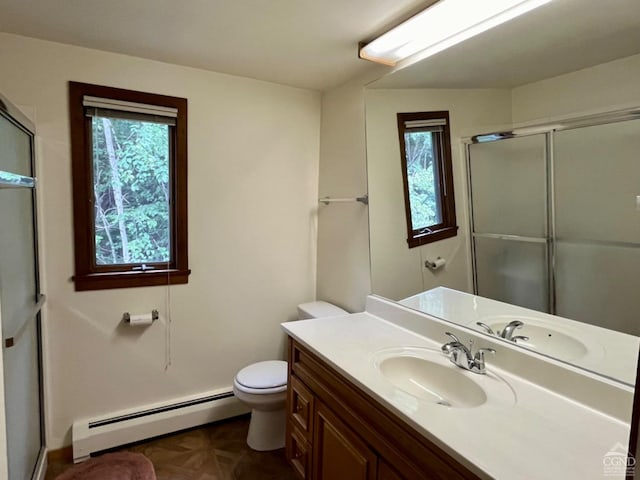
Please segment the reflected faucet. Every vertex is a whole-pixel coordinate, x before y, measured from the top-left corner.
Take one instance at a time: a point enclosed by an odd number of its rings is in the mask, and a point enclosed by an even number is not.
[[[476,322],[476,324],[484,329],[488,334],[496,336],[510,341],[517,342],[518,340],[527,341],[530,339],[526,336],[513,336],[515,330],[520,328],[524,325],[521,321],[515,320],[509,323],[504,327],[502,331],[495,332],[487,325],[482,322]]]
[[[523,324],[521,321],[515,320],[507,324],[502,331],[497,333],[503,338],[508,340],[512,340],[513,334],[516,329],[522,328]]]
[[[491,348],[479,348],[474,356],[470,349],[461,343],[459,339],[453,334],[449,332],[445,332],[446,335],[450,337],[452,341],[444,344],[441,348],[442,351],[449,356],[451,362],[459,367],[474,373],[482,374],[486,374],[486,368],[484,355],[486,351],[495,355],[495,350]]]

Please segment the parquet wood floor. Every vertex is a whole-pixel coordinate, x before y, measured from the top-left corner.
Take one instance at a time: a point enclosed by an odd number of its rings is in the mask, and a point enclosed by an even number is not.
[[[132,451],[142,453],[153,462],[158,480],[295,480],[295,475],[285,459],[284,449],[270,452],[253,452],[246,444],[246,438],[250,417],[244,416],[175,434],[162,437],[118,449],[118,451]],[[56,476],[73,465],[59,461],[50,463],[45,480],[54,480]]]

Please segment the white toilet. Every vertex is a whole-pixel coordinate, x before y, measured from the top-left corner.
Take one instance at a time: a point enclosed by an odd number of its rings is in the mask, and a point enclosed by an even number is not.
[[[285,437],[286,413],[285,409],[287,382],[287,362],[275,360],[253,363],[239,371],[234,379],[233,391],[237,398],[252,408],[250,424],[247,439],[247,443],[250,448],[260,451],[274,450],[285,447]],[[345,310],[324,301],[317,301],[298,305],[299,319],[309,319],[349,314]]]

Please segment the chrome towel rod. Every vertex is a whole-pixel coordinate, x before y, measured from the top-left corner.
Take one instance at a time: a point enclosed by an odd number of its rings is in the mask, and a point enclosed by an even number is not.
[[[359,197],[351,198],[338,198],[324,197],[319,199],[319,202],[329,206],[330,203],[347,202],[359,202],[365,205],[368,205],[368,195],[364,195]]]

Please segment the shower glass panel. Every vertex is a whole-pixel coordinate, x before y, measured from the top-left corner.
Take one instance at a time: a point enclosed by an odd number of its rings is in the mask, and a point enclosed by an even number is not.
[[[558,315],[637,336],[640,335],[640,329],[638,323],[638,313],[640,309],[639,284],[637,277],[640,270],[640,248],[614,245],[605,245],[558,241],[556,245],[556,309]]]
[[[540,243],[504,240],[491,238],[475,237],[477,295],[540,311],[547,311],[549,302],[547,284],[547,262],[546,243]]]
[[[30,177],[32,176],[31,157],[31,139],[30,135],[21,130],[5,117],[0,114],[0,145],[2,156],[0,159],[0,170],[21,175]]]
[[[640,162],[637,157],[640,150],[640,119],[561,131],[554,133],[554,158],[556,235],[559,239],[633,243],[640,245],[640,206],[637,202],[640,195]]]
[[[7,448],[9,479],[30,479],[41,454],[43,442],[41,414],[40,342],[39,315],[36,306],[39,295],[38,287],[34,191],[30,188],[18,188],[0,184],[0,314],[2,329],[3,362]],[[33,135],[0,111],[0,171],[29,177],[33,176],[32,163]]]
[[[32,309],[36,300],[34,245],[33,210],[32,189],[11,189],[0,189],[0,262],[0,291],[2,295],[2,319],[3,335],[17,330],[22,323],[24,318]],[[26,133],[20,130],[4,117],[0,116],[0,170],[31,177],[31,139]],[[21,160],[16,156],[22,156]]]
[[[470,153],[471,189],[473,197],[473,224],[475,233],[503,234],[542,238],[546,236],[546,150],[545,135],[530,136],[470,145]]]
[[[640,326],[637,321],[640,304],[640,248],[640,163],[637,158],[640,147],[640,120],[625,121],[561,131],[554,133],[554,186],[557,246],[556,251],[556,280],[557,314],[635,335],[640,335]]]
[[[548,312],[550,307],[549,290],[547,231],[547,184],[546,135],[541,134],[469,145],[469,185],[472,204],[472,230],[475,268],[474,277],[476,292],[480,295],[529,308]]]

